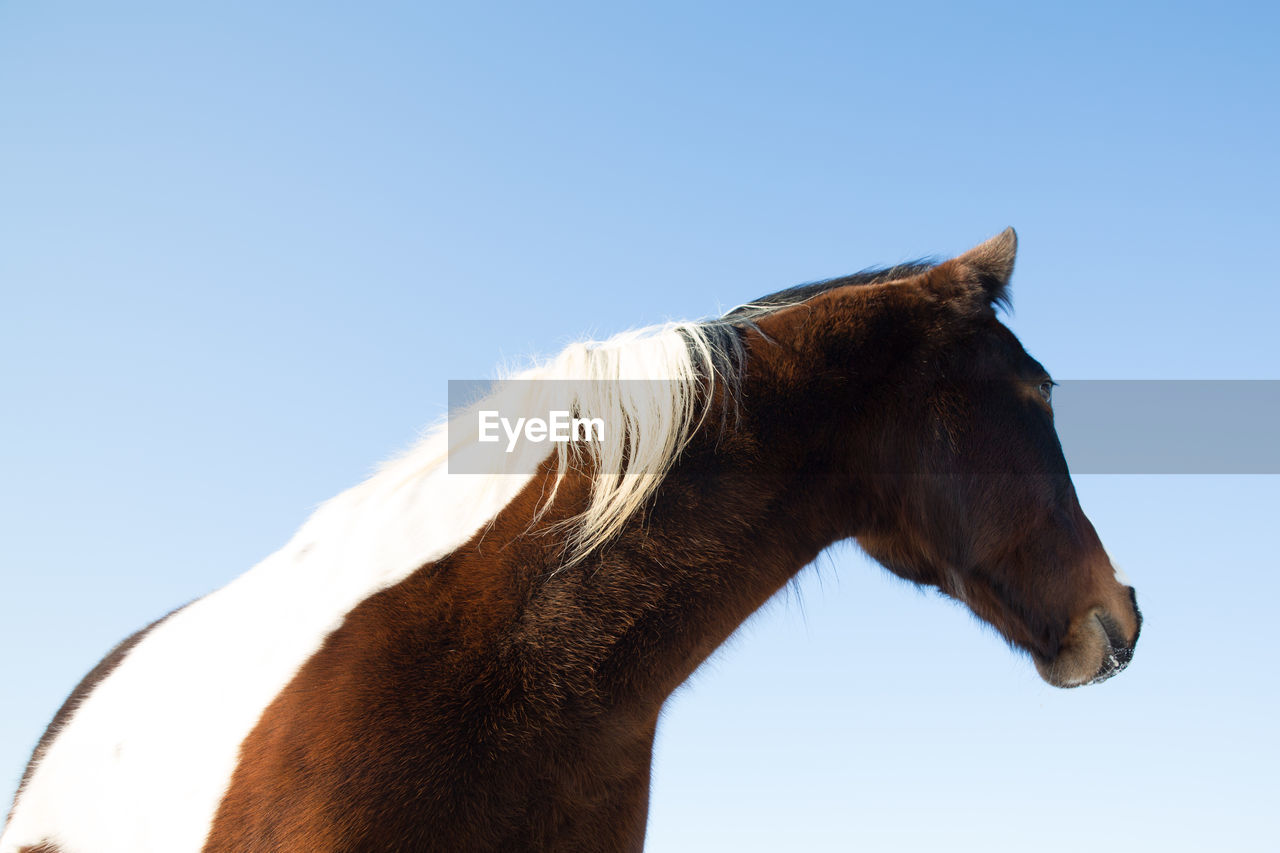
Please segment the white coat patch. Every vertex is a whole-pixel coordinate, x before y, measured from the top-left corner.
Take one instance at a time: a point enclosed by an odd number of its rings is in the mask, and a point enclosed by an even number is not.
[[[526,456],[501,454],[507,467],[480,474],[448,474],[447,461],[454,450],[444,429],[437,429],[409,453],[389,464],[369,480],[322,505],[285,547],[222,589],[182,609],[152,629],[89,694],[52,741],[17,798],[11,820],[0,837],[0,853],[48,841],[65,853],[200,853],[237,764],[240,746],[264,711],[351,610],[363,600],[465,544],[530,482],[534,470],[550,449],[531,444]],[[697,324],[672,324],[622,335],[604,343],[573,345],[552,362],[512,377],[518,379],[669,379],[674,381],[626,386],[652,389],[647,396],[590,395],[575,402],[584,417],[599,414],[630,425],[630,432],[591,447],[603,470],[627,453],[636,476],[606,480],[593,494],[577,532],[579,548],[597,545],[616,531],[653,491],[694,427],[698,414],[688,390],[713,362],[713,343]]]

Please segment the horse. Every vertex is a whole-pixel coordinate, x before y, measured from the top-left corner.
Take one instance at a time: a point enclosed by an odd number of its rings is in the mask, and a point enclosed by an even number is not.
[[[637,851],[644,846],[654,732],[663,703],[738,626],[832,543],[851,539],[892,573],[962,602],[1032,662],[1044,682],[1064,688],[1101,682],[1129,664],[1142,622],[1134,590],[1113,565],[1078,500],[1054,426],[1051,377],[997,317],[1008,302],[1017,238],[1011,229],[948,261],[903,265],[790,288],[706,321],[668,324],[578,345],[510,379],[532,384],[589,379],[562,401],[565,410],[611,427],[599,440],[527,445],[532,465],[512,467],[499,443],[481,472],[450,469],[477,436],[444,424],[364,482],[320,506],[286,546],[226,586],[165,616],[119,644],[75,689],[35,747],[0,841],[0,853],[244,853],[256,851]]]

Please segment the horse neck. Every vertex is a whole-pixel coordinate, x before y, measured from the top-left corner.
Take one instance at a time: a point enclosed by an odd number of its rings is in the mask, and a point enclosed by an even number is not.
[[[559,686],[565,698],[591,696],[612,707],[655,715],[666,697],[754,611],[832,542],[857,534],[874,501],[846,472],[858,468],[857,453],[869,453],[882,419],[861,404],[894,380],[895,367],[909,357],[913,339],[891,313],[899,312],[893,291],[853,287],[759,320],[747,336],[747,363],[733,410],[721,412],[719,399],[650,500],[613,540],[580,561],[564,565],[564,530],[589,502],[591,478],[573,471],[560,483],[550,510],[537,514],[554,475],[550,462],[521,495],[496,518],[475,551],[449,573],[454,582],[470,586],[453,599],[486,603],[475,618],[529,652],[520,658],[528,683]],[[858,364],[858,387],[850,388],[847,364]]]
[[[527,594],[520,612],[521,636],[540,650],[538,666],[561,668],[541,674],[562,684],[579,684],[578,692],[598,693],[605,703],[644,718],[655,714],[667,696],[751,614],[842,533],[824,515],[831,502],[824,485],[831,479],[815,469],[812,450],[794,435],[781,440],[748,411],[724,435],[716,432],[714,416],[681,455],[647,508],[631,520],[615,540],[585,560],[555,570],[554,537],[526,537],[527,542],[543,540],[539,560],[529,560],[527,551],[518,551],[509,564],[528,578]],[[562,484],[556,507],[539,525],[565,521],[585,503],[589,482],[571,478]],[[761,400],[768,399],[765,387],[746,388]]]

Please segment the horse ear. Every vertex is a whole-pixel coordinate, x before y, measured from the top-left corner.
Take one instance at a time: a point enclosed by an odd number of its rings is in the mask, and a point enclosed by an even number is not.
[[[984,242],[953,259],[949,264],[968,273],[965,277],[975,282],[983,291],[987,304],[997,304],[1008,307],[1010,303],[1008,288],[1015,261],[1017,248],[1017,234],[1010,226],[998,235]]]

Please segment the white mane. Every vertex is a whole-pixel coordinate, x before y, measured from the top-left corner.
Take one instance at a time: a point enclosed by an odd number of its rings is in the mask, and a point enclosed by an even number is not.
[[[733,383],[734,348],[726,343],[727,326],[715,323],[674,322],[621,333],[606,340],[575,342],[553,358],[523,370],[505,373],[488,394],[433,428],[412,450],[384,465],[374,480],[400,485],[432,479],[440,488],[439,495],[423,490],[420,501],[450,500],[451,480],[477,477],[475,465],[460,475],[447,470],[461,458],[482,459],[482,477],[527,476],[554,453],[556,475],[545,492],[539,515],[549,508],[566,473],[575,468],[593,473],[589,505],[565,527],[567,563],[573,563],[608,542],[652,495],[706,415],[717,382]],[[481,409],[522,412],[569,411],[582,418],[599,418],[610,426],[599,441],[559,443],[552,449],[542,445],[523,445],[514,452],[477,454],[476,414]]]

